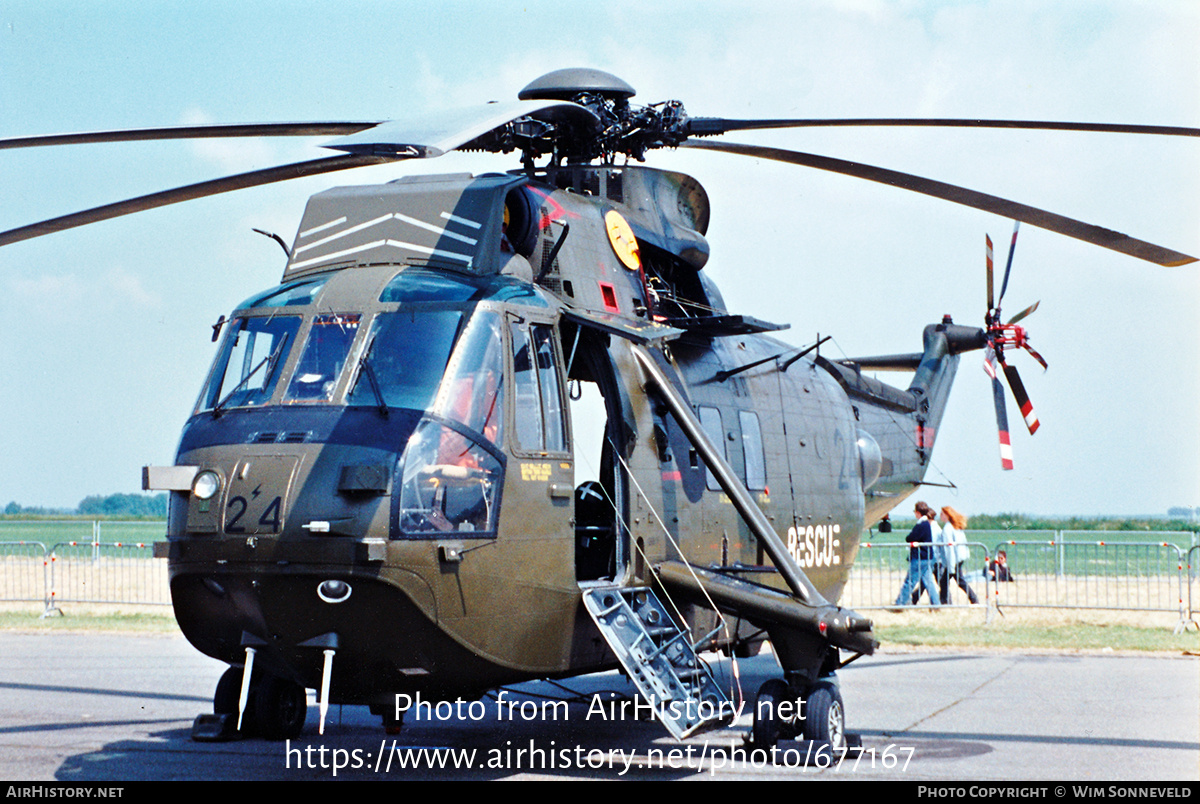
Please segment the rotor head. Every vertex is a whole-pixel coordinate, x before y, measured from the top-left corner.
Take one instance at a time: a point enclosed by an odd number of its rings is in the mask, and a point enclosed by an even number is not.
[[[526,85],[518,94],[519,100],[573,100],[582,95],[596,95],[612,101],[626,100],[636,94],[635,90],[627,83],[615,75],[593,68],[565,68],[545,74]]]

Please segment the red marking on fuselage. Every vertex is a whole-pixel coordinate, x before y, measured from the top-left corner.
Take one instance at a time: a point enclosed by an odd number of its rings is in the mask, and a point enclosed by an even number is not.
[[[551,194],[545,192],[528,184],[527,186],[529,190],[542,198],[546,204],[551,208],[551,215],[542,214],[540,222],[540,229],[544,231],[548,228],[551,222],[565,217],[570,218],[577,218],[582,217],[577,213],[568,211],[552,198]]]

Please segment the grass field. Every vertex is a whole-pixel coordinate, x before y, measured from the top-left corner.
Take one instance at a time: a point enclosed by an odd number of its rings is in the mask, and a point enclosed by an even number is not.
[[[1035,650],[1062,652],[1160,652],[1181,655],[1200,655],[1200,632],[1194,629],[1178,634],[1172,632],[1174,618],[1150,614],[1103,612],[1008,611],[985,624],[979,611],[932,611],[925,609],[900,613],[872,612],[876,634],[885,651],[921,648]],[[63,614],[44,618],[37,611],[15,610],[10,603],[0,610],[0,629],[31,633],[98,631],[155,636],[179,635],[179,631],[170,609],[73,605],[63,607]]]
[[[887,647],[932,646],[967,648],[1200,652],[1200,632],[1171,633],[1179,620],[1180,599],[1200,594],[1194,572],[1180,573],[1178,547],[1186,552],[1195,534],[1127,531],[1060,533],[1044,531],[970,531],[967,539],[986,546],[990,554],[998,545],[1007,550],[1018,582],[990,588],[995,607],[987,619],[981,606],[932,612],[925,605],[898,612],[888,611],[907,571],[906,548],[901,546],[908,529],[890,534],[870,534],[870,545],[862,548],[841,603],[875,619],[877,636]],[[0,527],[0,565],[0,628],[26,631],[99,630],[145,634],[178,634],[169,603],[164,559],[151,559],[150,543],[163,539],[164,523],[75,520],[0,520]],[[59,615],[42,618],[46,579],[50,578]],[[982,566],[982,548],[972,549],[973,563]],[[52,561],[44,561],[42,547],[53,551]],[[92,546],[98,528],[102,546]],[[952,586],[954,600],[963,596]],[[1064,544],[1051,542],[1060,535]]]

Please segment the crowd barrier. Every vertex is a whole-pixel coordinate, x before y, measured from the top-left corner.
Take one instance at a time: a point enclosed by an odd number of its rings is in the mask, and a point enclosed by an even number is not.
[[[0,602],[41,602],[44,614],[55,614],[62,603],[170,605],[166,560],[153,558],[153,542],[164,539],[162,522],[124,522],[73,520],[0,521]],[[20,536],[42,536],[38,539],[25,539]]]
[[[1177,629],[1200,628],[1199,543],[1181,547],[1170,540],[1196,542],[1195,534],[1154,534],[1164,540],[1139,542],[1097,539],[1098,531],[1009,531],[991,549],[982,541],[968,542],[969,559],[964,563],[962,577],[980,601],[973,605],[955,578],[948,579],[949,606],[978,610],[986,621],[1005,608],[1103,609],[1178,613]],[[166,560],[153,557],[152,542],[164,539],[162,522],[66,521],[0,521],[0,602],[40,603],[45,613],[54,613],[62,603],[170,605]],[[865,540],[860,545],[839,604],[857,610],[894,609],[908,570],[908,546],[903,543],[881,543]],[[1000,551],[1005,551],[1012,581],[997,580],[990,564]],[[931,605],[926,594],[918,605]],[[995,532],[971,533],[986,538]]]
[[[971,556],[964,565],[963,577],[981,601],[975,605],[989,621],[993,612],[1007,608],[1101,609],[1131,611],[1171,612],[1178,615],[1176,631],[1196,626],[1200,595],[1197,591],[1197,560],[1200,556],[1200,545],[1179,546],[1171,541],[1125,541],[1097,539],[1098,531],[1067,531],[1051,532],[1025,531],[1004,533],[1009,537],[990,548],[976,540],[967,544]],[[840,603],[855,610],[894,609],[913,603],[896,599],[908,574],[908,544],[862,542]],[[952,577],[949,581],[949,606],[971,606],[966,594]],[[991,564],[1001,551],[1006,554],[1007,570],[996,574]],[[1159,533],[1155,537],[1172,536],[1179,541],[1195,541],[1193,533]],[[930,605],[926,595],[919,605]]]

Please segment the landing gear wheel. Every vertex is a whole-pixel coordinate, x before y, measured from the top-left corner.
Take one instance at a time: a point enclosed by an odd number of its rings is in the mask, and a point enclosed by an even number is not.
[[[291,739],[299,736],[303,728],[307,712],[307,691],[297,683],[273,676],[265,676],[256,687],[253,702],[255,718],[260,734],[266,739],[277,740]]]
[[[807,698],[803,731],[806,739],[814,741],[827,741],[835,752],[847,750],[848,745],[845,724],[845,713],[844,706],[840,693],[835,685],[824,681],[813,688]]]
[[[244,667],[231,665],[222,675],[218,682],[214,695],[213,710],[215,714],[228,714],[236,717],[238,713]],[[259,674],[253,674],[249,697],[243,719],[241,735],[250,735],[256,732],[255,715],[255,693]]]
[[[789,694],[787,684],[781,679],[770,679],[761,686],[755,698],[753,715],[752,742],[758,748],[769,749],[775,746],[779,740],[794,737],[796,732],[794,719],[780,716],[780,703],[787,702],[788,707],[796,705]]]
[[[237,714],[243,671],[243,667],[229,666],[218,681],[214,695],[214,714]]]

